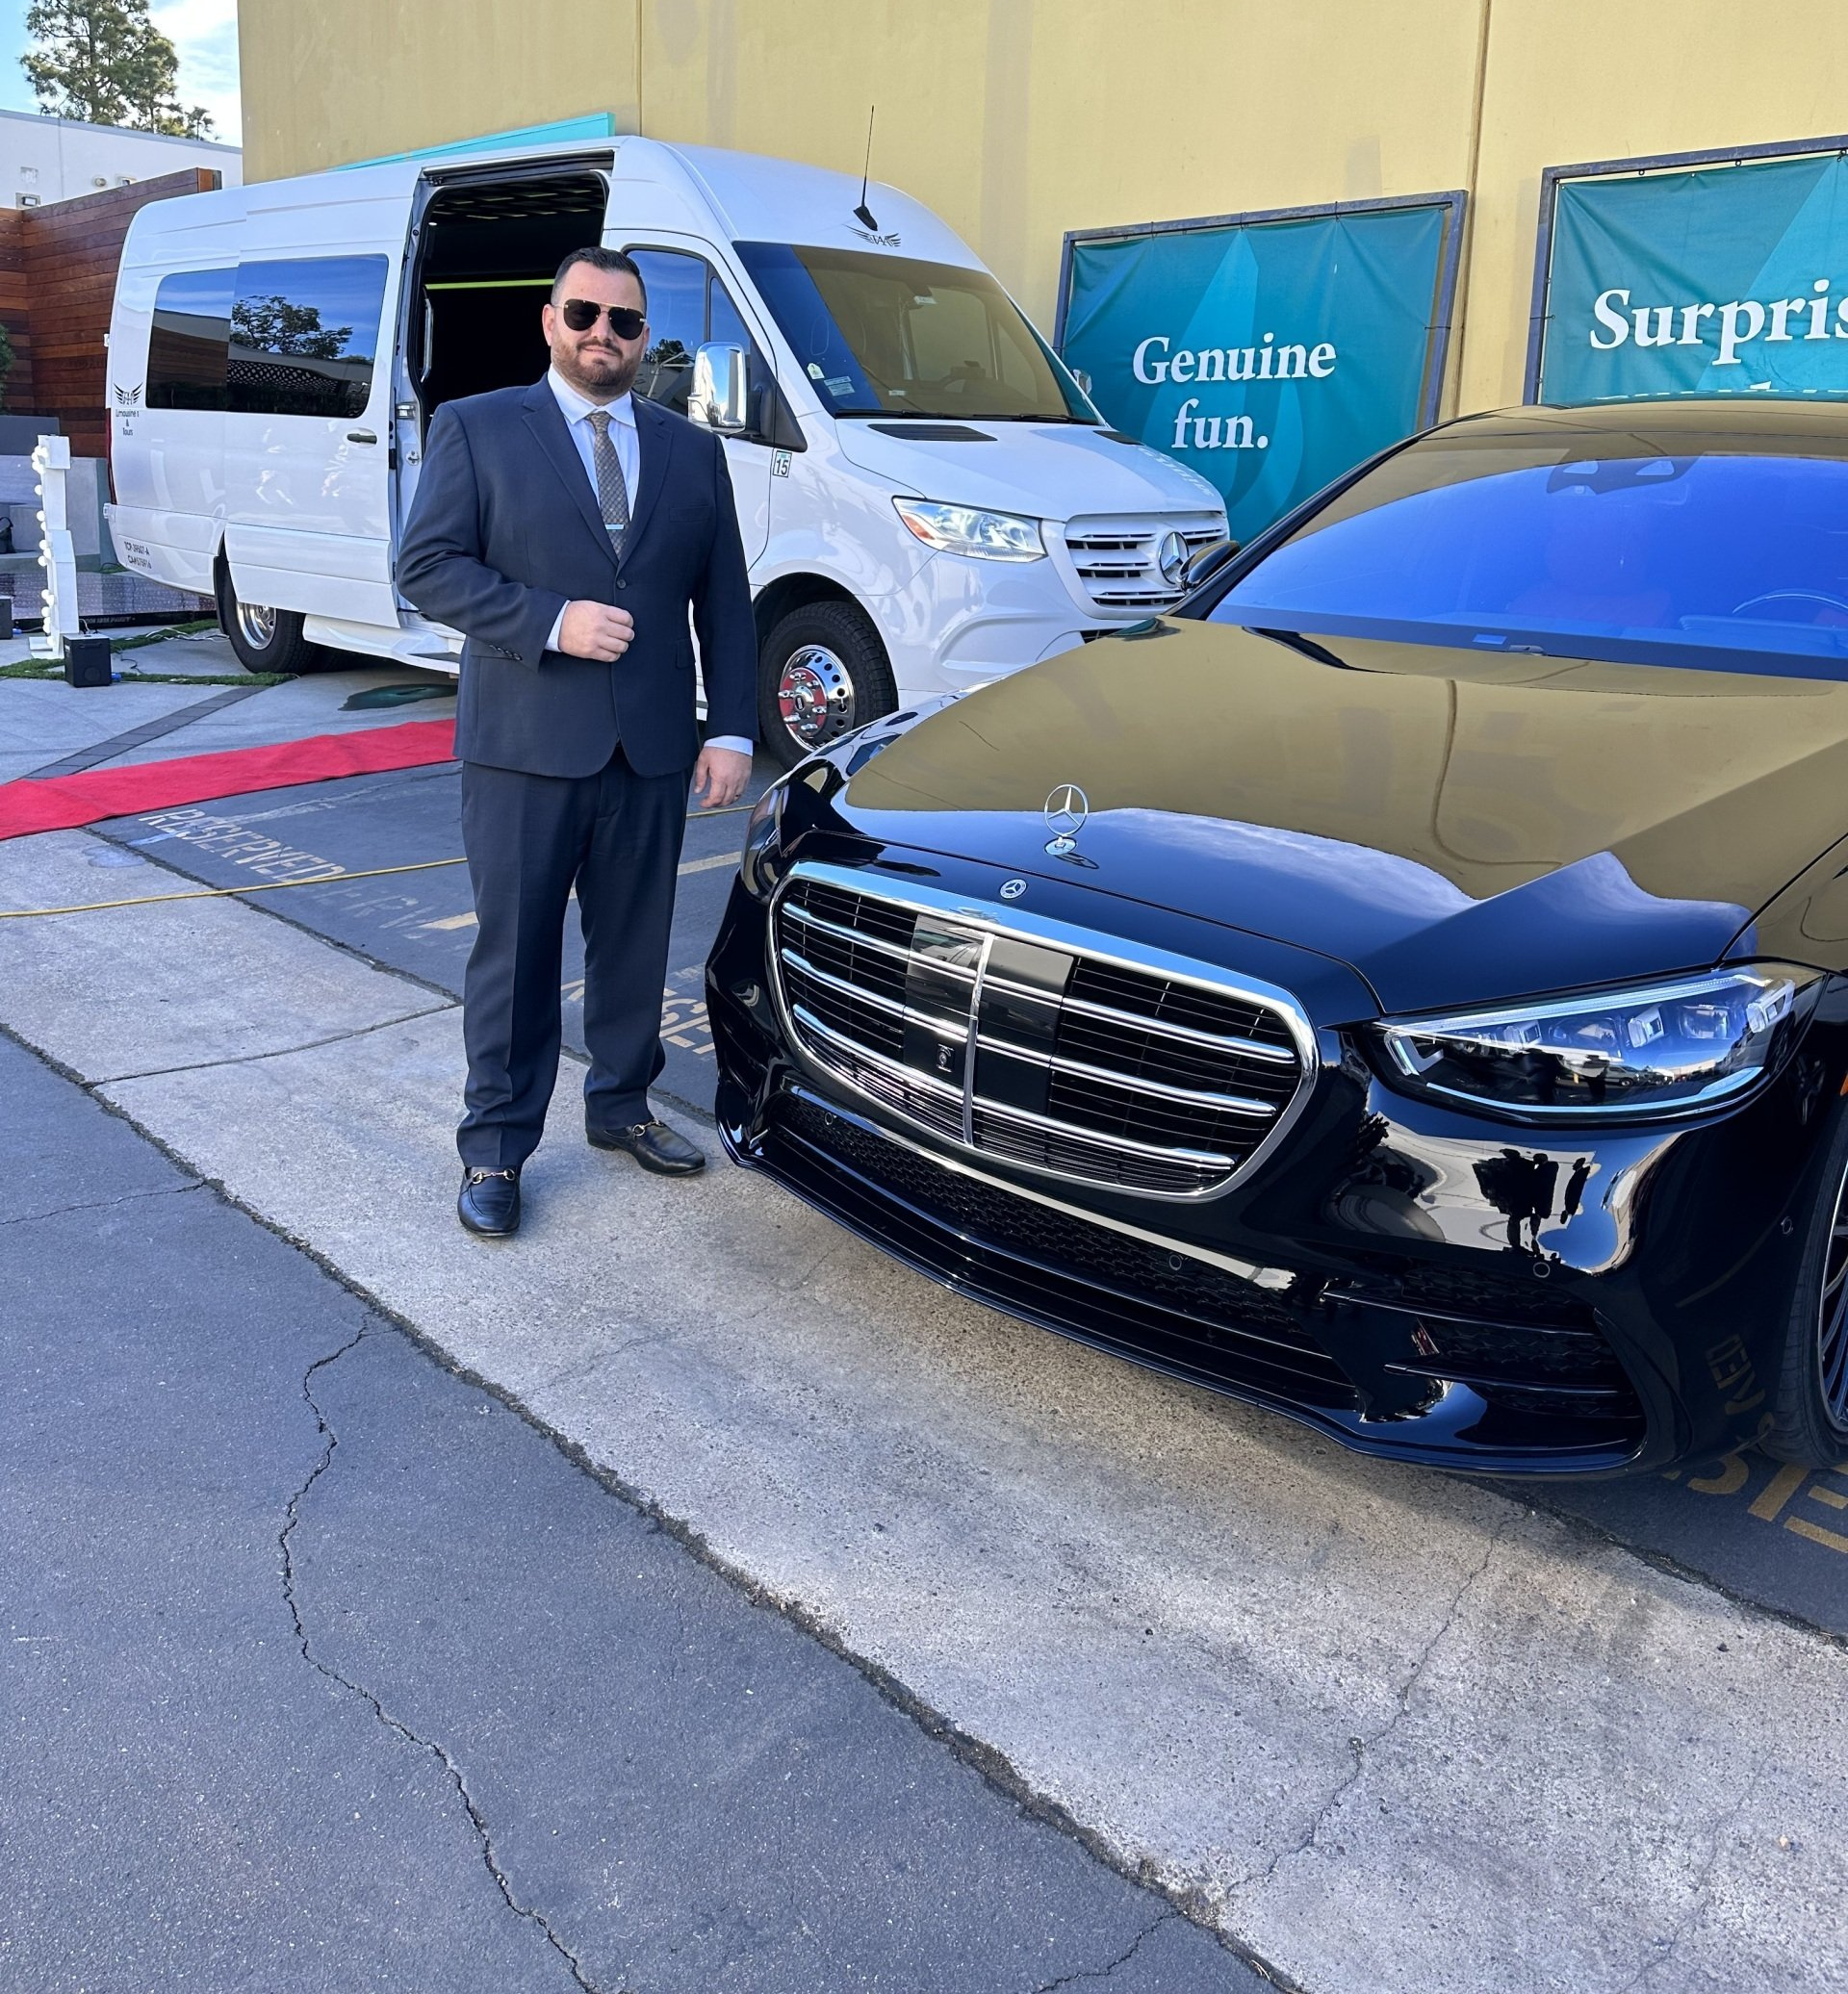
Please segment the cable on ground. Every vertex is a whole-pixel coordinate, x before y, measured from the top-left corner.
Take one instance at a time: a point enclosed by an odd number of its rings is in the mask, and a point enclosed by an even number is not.
[[[465,864],[467,858],[460,856],[361,871],[336,871],[303,879],[275,882],[262,882],[218,888],[202,888],[185,892],[132,897],[114,901],[53,908],[0,910],[0,921],[56,916],[213,898],[239,897],[248,894],[399,875]],[[688,813],[688,819],[712,818],[748,811],[754,805],[745,804]]]

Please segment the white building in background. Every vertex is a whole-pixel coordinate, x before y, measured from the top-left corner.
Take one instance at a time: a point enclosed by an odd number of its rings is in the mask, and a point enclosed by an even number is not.
[[[188,168],[204,167],[218,171],[226,188],[242,185],[242,154],[239,147],[208,141],[178,138],[27,113],[0,110],[0,207],[17,209],[53,203]]]

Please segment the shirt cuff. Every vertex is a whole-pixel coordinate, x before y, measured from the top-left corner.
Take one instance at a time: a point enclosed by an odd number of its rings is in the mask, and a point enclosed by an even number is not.
[[[715,736],[707,739],[705,746],[739,753],[750,756],[754,752],[754,744],[749,738],[732,736]]]
[[[552,624],[547,636],[544,648],[549,651],[559,652],[563,622],[569,602],[559,612]]]

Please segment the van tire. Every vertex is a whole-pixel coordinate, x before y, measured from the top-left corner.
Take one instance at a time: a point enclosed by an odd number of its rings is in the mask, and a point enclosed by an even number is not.
[[[857,604],[833,599],[810,602],[787,613],[772,627],[761,649],[758,678],[758,742],[765,753],[784,770],[849,730],[895,710],[898,699],[890,664],[874,624]]]
[[[242,666],[255,675],[298,675],[341,668],[346,662],[344,655],[308,641],[303,633],[303,617],[299,613],[272,610],[243,603],[237,596],[226,569],[219,569],[217,608],[219,624]]]

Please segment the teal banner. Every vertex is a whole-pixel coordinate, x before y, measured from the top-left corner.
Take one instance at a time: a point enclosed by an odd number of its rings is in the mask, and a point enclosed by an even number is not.
[[[1848,396],[1848,161],[1834,152],[1766,162],[1557,182],[1546,287],[1537,399],[1553,403],[1679,395]]]
[[[1089,374],[1095,403],[1113,425],[1197,471],[1224,497],[1232,537],[1245,542],[1332,478],[1434,418],[1449,312],[1460,196],[1069,238],[1061,350],[1066,364]]]
[[[353,167],[381,165],[394,162],[442,158],[486,150],[518,150],[532,146],[603,139],[615,135],[615,118],[611,113],[596,113],[536,125],[513,129],[344,164]]]

